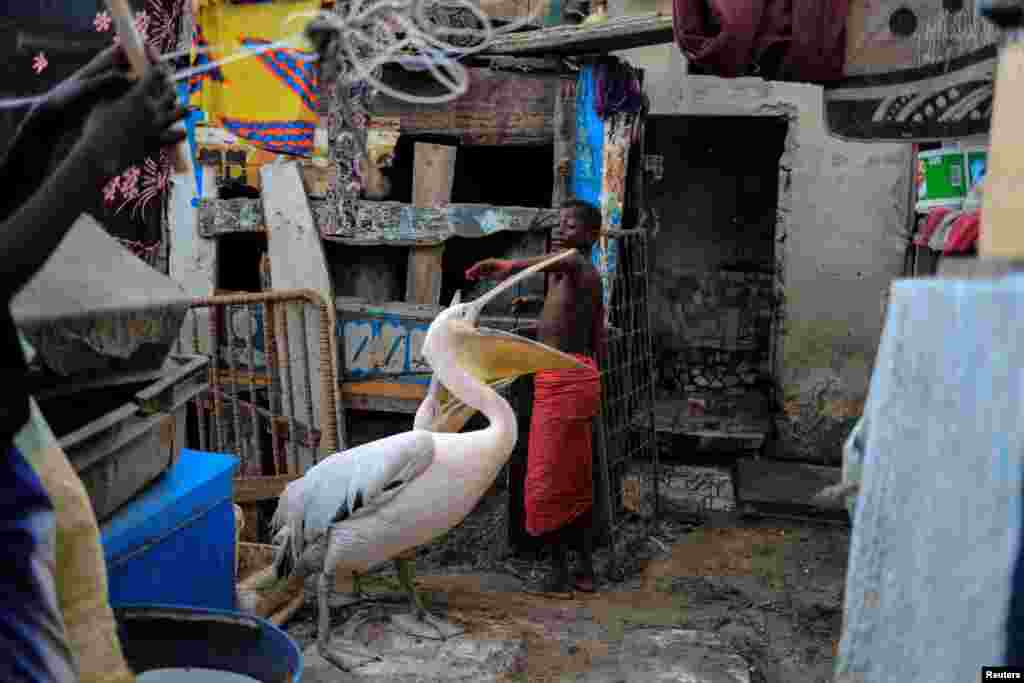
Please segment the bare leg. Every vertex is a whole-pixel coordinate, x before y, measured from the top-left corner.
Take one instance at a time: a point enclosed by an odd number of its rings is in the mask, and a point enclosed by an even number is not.
[[[339,648],[333,650],[329,647],[331,631],[330,626],[330,594],[334,585],[334,573],[325,571],[318,577],[318,625],[317,648],[320,655],[326,660],[343,671],[347,671],[380,659],[376,654],[356,643],[347,643],[343,649]]]
[[[544,592],[561,593],[570,591],[570,581],[568,561],[568,550],[563,539],[558,537],[551,546],[552,572],[543,587]]]
[[[400,582],[409,595],[413,610],[411,614],[398,615],[392,616],[392,623],[400,631],[410,636],[443,641],[463,634],[465,629],[449,622],[438,618],[430,614],[423,604],[422,599],[416,589],[413,575],[416,561],[407,557],[400,557],[395,560],[398,570]]]
[[[579,548],[579,556],[580,570],[574,581],[574,588],[583,592],[594,592],[596,589],[596,574],[593,562],[593,534],[592,530],[588,525],[580,529]]]

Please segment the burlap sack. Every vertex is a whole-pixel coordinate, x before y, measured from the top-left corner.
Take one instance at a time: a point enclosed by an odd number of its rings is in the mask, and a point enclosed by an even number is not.
[[[32,461],[54,504],[57,520],[57,588],[70,647],[75,656],[80,683],[134,683],[135,678],[125,662],[117,634],[116,622],[109,603],[106,568],[98,524],[85,488],[62,449],[53,444],[32,455]]]

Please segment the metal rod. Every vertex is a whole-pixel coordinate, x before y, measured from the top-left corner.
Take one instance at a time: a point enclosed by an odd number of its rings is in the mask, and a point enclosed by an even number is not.
[[[232,422],[234,430],[235,449],[242,460],[242,472],[247,475],[252,473],[248,444],[242,432],[240,416],[238,408],[238,394],[239,380],[235,355],[233,328],[234,324],[231,305],[225,307],[226,313],[225,320],[226,346],[227,358],[230,375],[227,384],[231,400]]]
[[[306,322],[306,313],[304,305],[298,304],[299,324],[302,354],[300,354],[301,362],[301,382],[304,392],[306,412],[306,425],[313,429],[318,424],[314,415],[314,407],[312,393],[312,376]],[[314,462],[319,461],[318,452],[313,452],[312,457]],[[322,396],[322,406],[328,400],[327,396]]]
[[[257,404],[257,391],[255,383],[256,367],[254,336],[256,331],[254,307],[250,304],[245,306],[246,318],[246,325],[245,336],[247,356],[249,367],[248,375],[249,397],[253,404]],[[253,410],[251,417],[252,438],[254,442],[255,457],[257,458],[256,471],[263,474],[263,452],[261,434],[258,417]]]
[[[220,383],[219,366],[220,340],[217,311],[210,311],[209,324],[211,351],[211,367],[213,376],[210,383],[212,389],[218,388]],[[222,413],[223,409],[223,402],[218,398],[219,392],[215,392],[212,415],[214,426],[213,434],[214,438],[214,448],[218,451],[227,447],[227,435]]]
[[[281,335],[284,349],[280,356],[281,364],[284,376],[282,384],[282,391],[285,397],[287,411],[283,411],[288,417],[293,417],[295,413],[294,385],[292,381],[291,362],[291,352],[288,329],[289,326],[287,304],[282,304],[283,314],[281,318]],[[288,442],[289,458],[288,473],[300,473],[295,441],[291,438]]]

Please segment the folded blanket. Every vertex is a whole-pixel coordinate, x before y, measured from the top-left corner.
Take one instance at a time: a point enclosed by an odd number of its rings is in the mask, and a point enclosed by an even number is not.
[[[588,367],[537,373],[535,380],[535,395],[530,432],[528,463],[525,488],[526,528],[531,535],[541,535],[561,528],[593,507],[593,472],[592,419],[600,410],[601,389],[600,374],[593,359],[579,354],[573,354]]]

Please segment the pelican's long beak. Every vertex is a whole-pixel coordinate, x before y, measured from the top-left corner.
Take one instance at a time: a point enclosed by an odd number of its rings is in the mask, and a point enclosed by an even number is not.
[[[479,380],[497,389],[509,386],[519,377],[547,370],[571,369],[584,366],[576,358],[544,344],[508,332],[478,327],[476,323],[483,308],[491,300],[523,279],[556,262],[572,255],[575,250],[569,250],[519,273],[472,303],[472,309],[467,315],[465,321],[453,327],[453,341],[459,365]],[[435,421],[436,431],[459,431],[475,411],[453,398],[442,385],[438,390],[440,413]]]

